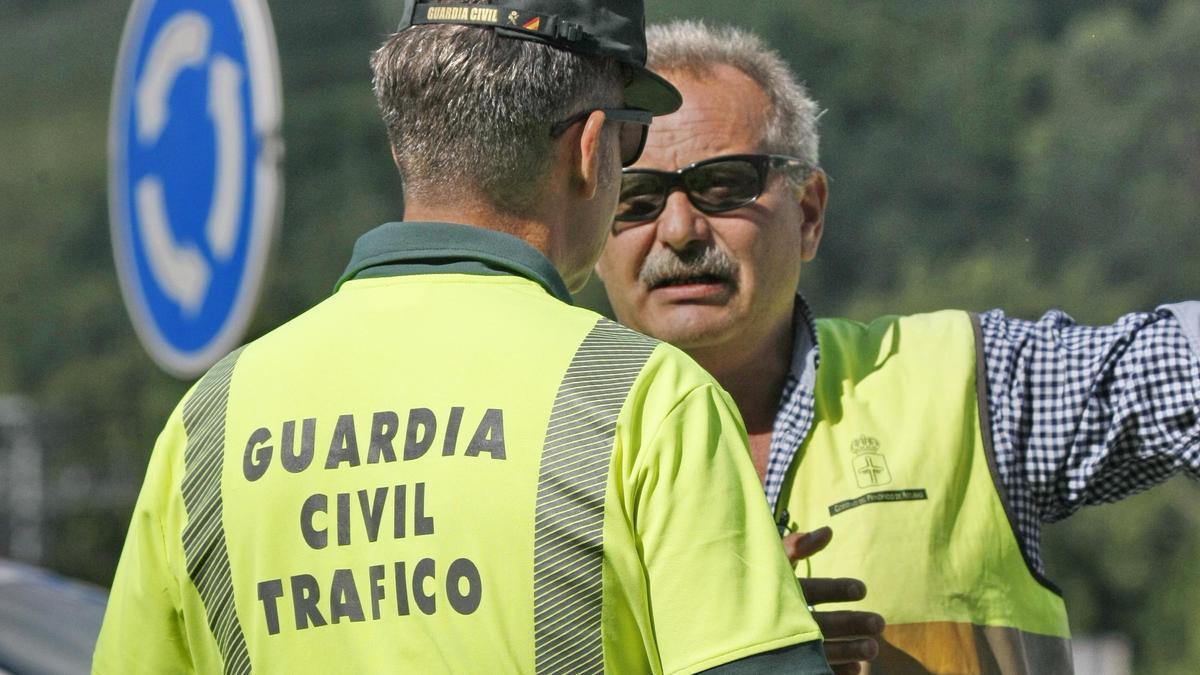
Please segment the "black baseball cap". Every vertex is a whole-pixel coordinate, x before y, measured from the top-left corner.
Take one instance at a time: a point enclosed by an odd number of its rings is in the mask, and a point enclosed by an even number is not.
[[[646,68],[647,49],[645,36],[643,0],[498,0],[484,4],[444,4],[418,0],[406,0],[399,30],[425,24],[459,24],[495,28],[498,33],[507,37],[540,42],[567,51],[612,58],[633,68],[634,76],[625,88],[625,106],[647,110],[656,115],[664,115],[676,111],[683,102],[680,93],[670,82]]]

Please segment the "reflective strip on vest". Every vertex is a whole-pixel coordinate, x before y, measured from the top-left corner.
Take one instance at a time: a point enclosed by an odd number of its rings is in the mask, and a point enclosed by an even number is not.
[[[583,341],[564,376],[553,405],[540,465],[535,522],[534,599],[536,669],[538,673],[602,673],[604,668],[601,628],[604,501],[617,420],[631,387],[658,343],[607,320],[600,320]]]
[[[1067,675],[1073,672],[1069,640],[1062,637],[1041,635],[1003,626],[980,626],[967,623],[929,622],[928,623],[887,625],[877,658],[863,670],[863,675],[925,675],[929,673],[964,675]],[[920,655],[919,661],[912,655]]]
[[[236,612],[232,586],[230,562],[224,528],[221,490],[222,470],[225,447],[225,422],[230,383],[235,365],[241,353],[240,349],[225,357],[201,379],[192,395],[184,405],[182,417],[187,439],[185,454],[185,473],[182,481],[181,492],[188,518],[182,537],[188,573],[204,603],[210,629],[215,637],[224,661],[224,673],[241,675],[252,672],[244,634]]]

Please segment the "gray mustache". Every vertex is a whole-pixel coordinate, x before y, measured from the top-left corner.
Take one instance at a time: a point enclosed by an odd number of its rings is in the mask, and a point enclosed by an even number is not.
[[[725,252],[713,246],[709,246],[695,253],[680,253],[668,248],[651,253],[644,261],[639,274],[639,281],[649,288],[653,288],[668,282],[704,278],[715,278],[727,282],[735,280],[738,272],[738,263]]]

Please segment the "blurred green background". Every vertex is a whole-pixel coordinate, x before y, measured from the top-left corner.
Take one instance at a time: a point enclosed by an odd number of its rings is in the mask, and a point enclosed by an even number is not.
[[[826,235],[817,262],[806,267],[803,285],[818,314],[857,318],[953,307],[980,310],[997,307],[1030,319],[1058,307],[1086,323],[1108,323],[1123,313],[1200,295],[1200,4],[1192,0],[1012,0],[1001,2],[818,0],[731,2],[724,0],[647,0],[649,18],[698,17],[754,28],[792,64],[822,105],[822,162],[832,179]],[[188,385],[159,372],[138,344],[121,300],[110,249],[106,194],[106,140],[110,89],[127,3],[104,0],[5,0],[0,12],[0,395],[19,395],[34,404],[47,464],[47,535],[39,562],[71,575],[108,584],[156,432]],[[327,296],[360,232],[400,216],[402,199],[370,93],[367,57],[398,19],[399,1],[341,0],[335,3],[271,2],[284,77],[285,204],[281,233],[249,339],[269,330]],[[1200,652],[1200,490],[1183,478],[1150,493],[1082,513],[1044,532],[1049,575],[1064,588],[1075,633],[1129,635],[1138,673],[1195,674]],[[603,309],[602,290],[593,285],[581,301]]]

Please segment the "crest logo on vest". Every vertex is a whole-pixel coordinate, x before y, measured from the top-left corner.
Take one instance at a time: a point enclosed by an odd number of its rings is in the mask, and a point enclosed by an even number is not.
[[[876,438],[862,434],[853,441],[850,448],[854,456],[851,463],[858,490],[865,490],[887,485],[894,481],[886,458],[881,451],[881,442]],[[902,489],[874,490],[861,494],[854,498],[837,502],[828,508],[831,516],[868,504],[928,500],[927,491],[921,487]]]
[[[885,457],[880,451],[880,444],[877,438],[861,435],[851,443],[851,449],[855,456],[852,463],[857,483],[860,488],[867,488],[885,485],[891,483],[892,477]]]

